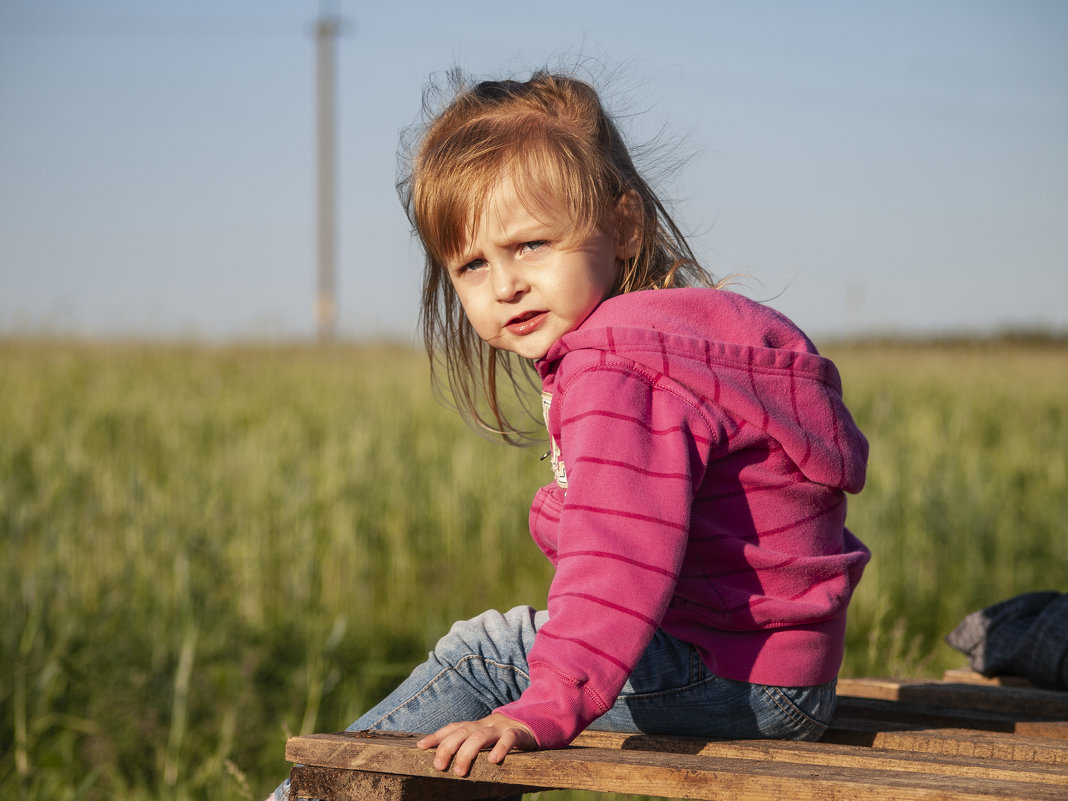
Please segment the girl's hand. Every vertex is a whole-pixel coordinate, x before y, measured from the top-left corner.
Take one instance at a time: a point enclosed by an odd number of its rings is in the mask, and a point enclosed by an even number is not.
[[[453,772],[459,776],[466,776],[479,752],[491,748],[488,759],[492,764],[500,764],[511,749],[532,750],[537,749],[537,743],[530,728],[497,712],[477,721],[457,722],[444,727],[420,740],[416,745],[422,750],[436,749],[434,767],[441,771],[447,770],[451,762]]]

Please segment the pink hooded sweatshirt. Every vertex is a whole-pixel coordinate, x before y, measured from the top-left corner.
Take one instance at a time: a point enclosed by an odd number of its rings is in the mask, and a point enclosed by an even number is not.
[[[711,672],[722,677],[767,685],[808,686],[832,681],[842,662],[847,603],[871,554],[845,527],[846,492],[857,493],[864,483],[868,445],[843,403],[838,371],[789,320],[773,310],[728,291],[704,289],[638,291],[606,300],[575,330],[560,338],[538,363],[556,480],[538,491],[529,514],[532,536],[556,568],[548,599],[549,621],[540,628],[529,655],[530,685],[520,698],[497,711],[530,726],[542,748],[563,746],[610,707],[658,628],[695,646]]]

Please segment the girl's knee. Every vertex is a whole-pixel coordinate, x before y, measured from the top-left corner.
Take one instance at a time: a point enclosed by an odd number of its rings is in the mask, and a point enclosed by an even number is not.
[[[505,613],[494,610],[489,610],[472,618],[455,622],[447,633],[435,645],[433,655],[443,662],[454,664],[468,656],[476,656],[513,663],[517,661],[525,663],[526,653],[532,643],[536,627],[536,612],[532,607],[518,606]]]

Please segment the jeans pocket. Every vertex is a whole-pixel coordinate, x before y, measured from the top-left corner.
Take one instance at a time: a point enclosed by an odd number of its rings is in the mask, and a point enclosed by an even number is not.
[[[786,687],[766,686],[762,687],[766,697],[777,713],[777,721],[767,718],[762,722],[762,728],[766,727],[766,736],[803,740],[818,740],[826,731],[831,721],[836,705],[836,681],[825,684],[807,687]]]
[[[693,646],[671,637],[659,631],[650,644],[642,658],[633,669],[620,693],[620,697],[633,697],[655,696],[684,690],[703,679],[706,672],[700,662],[700,658]],[[695,672],[695,665],[700,667]]]

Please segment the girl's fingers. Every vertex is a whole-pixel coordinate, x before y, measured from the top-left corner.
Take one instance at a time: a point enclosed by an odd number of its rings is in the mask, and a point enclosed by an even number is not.
[[[454,773],[461,776],[467,775],[479,752],[491,748],[488,758],[494,764],[500,763],[513,748],[532,749],[537,747],[536,741],[527,728],[502,715],[494,714],[479,721],[471,721],[450,724],[418,741],[417,746],[423,750],[436,749],[433,766],[440,771],[447,770],[451,764]]]
[[[519,747],[518,738],[515,730],[510,729],[503,734],[488,755],[488,760],[495,765],[501,763],[509,752],[515,747]]]
[[[464,731],[457,732],[457,739],[463,738],[458,744],[451,756],[451,760],[453,773],[459,776],[466,776],[480,751],[494,743],[496,736],[481,727],[473,731],[468,732]],[[438,748],[438,756],[435,760],[436,768],[441,760],[441,753],[444,743]],[[448,766],[450,760],[446,759],[439,769],[444,771]]]
[[[475,722],[452,724],[422,739],[417,745],[424,750],[436,748],[433,764],[436,770],[445,771],[451,764],[456,775],[466,775],[479,751],[491,743]]]
[[[425,736],[416,743],[417,747],[422,750],[427,750],[437,747],[446,736],[463,723],[452,723],[442,728],[431,734]]]

